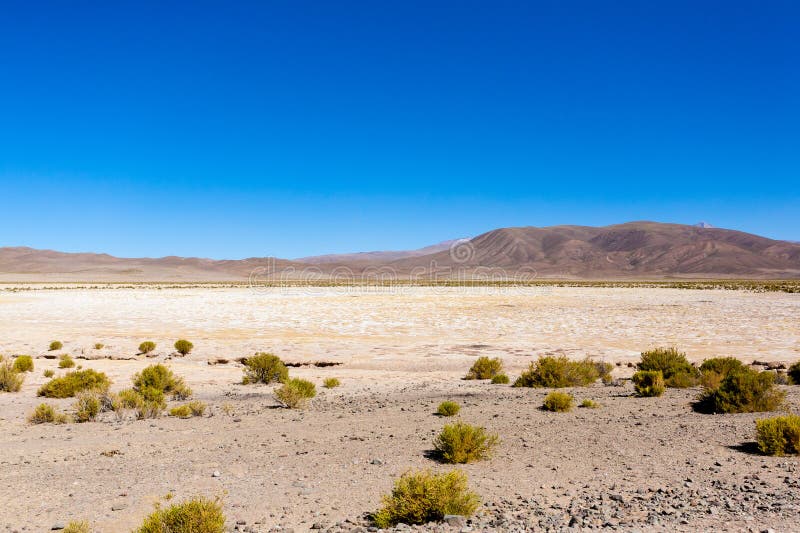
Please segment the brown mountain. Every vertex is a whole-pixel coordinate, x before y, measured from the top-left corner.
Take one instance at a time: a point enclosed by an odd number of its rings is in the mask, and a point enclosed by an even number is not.
[[[433,253],[398,252],[336,255],[292,261],[269,258],[234,260],[171,257],[155,258],[119,258],[104,254],[68,253],[19,247],[0,249],[0,281],[210,281],[264,279],[272,271],[283,272],[285,277],[311,279],[331,274],[341,279],[350,273],[357,279],[370,279],[376,271],[401,277],[448,277],[477,274],[498,277],[584,278],[588,279],[617,278],[800,278],[800,245],[727,229],[649,222],[632,222],[604,227],[567,226],[506,228],[494,230],[471,239],[452,242],[442,251],[443,245],[437,245]]]
[[[371,263],[380,262],[388,262],[411,257],[419,257],[450,249],[449,248],[457,240],[449,240],[414,250],[382,251],[361,252],[340,254],[332,254],[306,257],[294,259],[294,261],[313,264],[367,262]]]

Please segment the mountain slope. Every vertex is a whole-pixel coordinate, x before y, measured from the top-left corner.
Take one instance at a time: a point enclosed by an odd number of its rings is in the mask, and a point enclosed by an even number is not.
[[[338,263],[365,262],[387,262],[410,257],[418,257],[435,253],[448,249],[455,240],[449,240],[414,250],[390,251],[380,251],[362,252],[338,254],[331,254],[316,256],[312,256],[294,259],[294,261],[313,264]]]

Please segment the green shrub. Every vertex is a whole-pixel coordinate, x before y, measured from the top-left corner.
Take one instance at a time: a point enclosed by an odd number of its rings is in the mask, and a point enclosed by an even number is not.
[[[604,384],[608,384],[612,382],[612,378],[611,373],[614,368],[612,364],[602,361],[593,361],[593,363],[601,380]]]
[[[700,367],[701,376],[700,381],[701,385],[707,389],[716,389],[725,377],[733,370],[740,370],[744,365],[738,359],[730,357],[721,357],[719,358],[713,358],[705,360]]]
[[[555,391],[548,394],[545,398],[542,406],[544,410],[555,412],[567,412],[571,410],[574,404],[574,399],[572,395],[565,393]]]
[[[665,384],[661,370],[640,370],[633,375],[632,378],[637,396],[644,397],[657,397],[662,395],[665,390]]]
[[[489,379],[502,372],[502,361],[498,358],[490,359],[489,357],[482,356],[475,361],[470,369],[464,379],[468,380]]]
[[[55,373],[52,369],[46,369],[48,370],[44,370],[43,375],[44,377],[49,378],[53,377]]]
[[[326,378],[323,383],[324,388],[335,388],[340,386],[340,380],[336,378],[332,377],[330,378]]]
[[[59,356],[59,362],[58,367],[62,369],[73,368],[76,364],[69,354],[63,354]]]
[[[140,354],[147,354],[155,350],[156,346],[155,342],[149,341],[145,341],[140,344],[138,348]],[[176,348],[177,350],[177,345]]]
[[[105,345],[102,343],[95,343],[94,345],[94,349],[96,350],[100,350],[104,348]]]
[[[590,399],[585,399],[581,402],[580,407],[582,408],[586,408],[595,409],[600,407],[600,404]]]
[[[288,380],[287,382],[275,391],[274,395],[277,400],[286,407],[291,408],[301,408],[306,406],[308,400],[316,396],[316,392],[314,384],[306,380],[296,378]]]
[[[70,419],[66,414],[60,413],[52,406],[43,402],[35,408],[33,412],[29,414],[27,419],[29,423],[34,424],[50,423],[59,424],[67,423]]]
[[[388,528],[401,523],[413,525],[442,520],[446,515],[458,515],[468,517],[474,513],[480,504],[480,499],[477,494],[469,490],[466,475],[458,470],[438,474],[427,471],[409,472],[396,481],[391,494],[383,497],[383,507],[371,516],[378,528]]]
[[[581,361],[573,361],[564,356],[555,357],[551,356],[539,357],[537,362],[532,363],[527,371],[523,372],[513,385],[515,387],[540,387],[555,388],[579,386],[586,386],[592,384],[600,377],[594,362],[587,358]]]
[[[49,346],[49,351],[53,351],[62,349],[63,345],[62,342],[58,341],[52,341]]]
[[[245,363],[243,383],[262,383],[269,384],[275,382],[285,383],[288,379],[288,369],[280,359],[273,354],[267,353],[258,353],[253,356],[248,358],[243,362]]]
[[[192,392],[190,388],[186,386],[182,378],[178,377],[168,368],[161,364],[155,364],[145,368],[140,372],[134,375],[133,380],[134,389],[139,392],[145,388],[151,388],[159,390],[163,393],[170,394],[173,398],[181,400],[187,399],[191,396]]]
[[[661,371],[666,387],[684,388],[696,385],[699,377],[699,371],[689,363],[685,354],[680,352],[674,347],[668,348],[659,348],[641,353],[641,360],[637,366],[638,370],[653,371]]]
[[[133,389],[125,389],[117,393],[116,398],[118,402],[117,406],[121,409],[138,409],[142,404],[145,401],[143,396]]]
[[[191,352],[194,346],[190,341],[183,339],[179,339],[181,340],[176,341],[174,345],[175,350],[184,356]]]
[[[800,361],[797,361],[790,366],[787,372],[789,379],[789,383],[795,385],[800,385]]]
[[[460,410],[460,406],[458,403],[451,401],[445,401],[440,403],[437,409],[437,413],[442,416],[450,417],[451,416],[455,416]]]
[[[767,455],[782,456],[786,454],[795,454],[800,453],[800,416],[794,415],[787,415],[766,419],[756,420],[757,443],[761,452]]]
[[[77,422],[87,422],[95,420],[101,409],[101,402],[98,394],[91,392],[81,392],[76,395],[76,400],[74,407],[76,411],[75,418]]]
[[[206,404],[199,401],[194,401],[172,408],[169,412],[170,416],[173,416],[181,418],[188,418],[194,416],[202,416],[206,409]]]
[[[759,372],[744,366],[738,369],[731,370],[716,388],[706,388],[694,405],[695,410],[705,413],[733,413],[774,411],[783,404],[785,393],[774,388],[775,373],[769,372]]]
[[[106,392],[110,385],[110,381],[106,375],[91,369],[67,372],[63,377],[54,378],[40,387],[37,393],[40,396],[52,398],[62,398],[73,397],[78,392],[86,390],[92,390],[100,392]]]
[[[135,533],[225,533],[225,519],[221,503],[217,500],[211,500],[200,497],[188,501],[162,508],[158,506],[154,512],[146,518],[142,525],[137,529]]]
[[[492,377],[491,382],[493,384],[508,384],[510,380],[506,374],[501,373],[496,375]]]
[[[166,407],[166,403],[163,390],[152,387],[144,387],[136,392],[143,398],[136,409],[137,419],[159,418]]]
[[[14,370],[18,372],[32,372],[34,369],[34,363],[32,357],[28,355],[20,355],[15,358],[13,366]]]
[[[455,424],[446,424],[434,440],[434,448],[443,462],[454,464],[470,463],[476,461],[489,458],[494,448],[499,442],[499,437],[494,434],[487,434],[484,428],[467,424],[463,422],[455,422]]]
[[[21,388],[24,378],[24,374],[16,371],[13,365],[10,361],[5,361],[0,364],[0,391],[11,392],[18,392]]]
[[[88,521],[70,521],[67,525],[62,531],[62,533],[91,533],[90,525]]]

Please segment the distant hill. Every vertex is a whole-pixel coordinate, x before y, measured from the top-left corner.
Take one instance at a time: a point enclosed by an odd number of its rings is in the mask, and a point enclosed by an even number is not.
[[[374,252],[308,257],[293,261],[271,258],[252,258],[241,260],[220,260],[174,257],[152,258],[118,258],[106,254],[68,253],[20,247],[0,248],[0,281],[211,281],[263,279],[268,271],[281,270],[288,278],[309,278],[350,270],[356,278],[377,269],[403,277],[448,277],[481,273],[512,277],[521,272],[527,279],[532,275],[545,278],[586,279],[647,278],[800,278],[800,244],[770,239],[742,232],[710,227],[649,222],[631,222],[607,227],[568,226],[501,228],[468,240],[448,241],[414,251]]]

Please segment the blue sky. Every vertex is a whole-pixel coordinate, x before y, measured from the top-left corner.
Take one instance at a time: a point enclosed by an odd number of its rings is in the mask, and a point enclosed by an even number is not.
[[[706,222],[778,238],[800,240],[800,4],[792,1],[546,1],[462,1],[286,2],[7,2],[0,16],[0,244],[134,256],[186,255],[225,258],[272,255],[283,257],[362,250],[412,248],[505,226],[571,224],[602,225],[642,219],[683,223]]]

